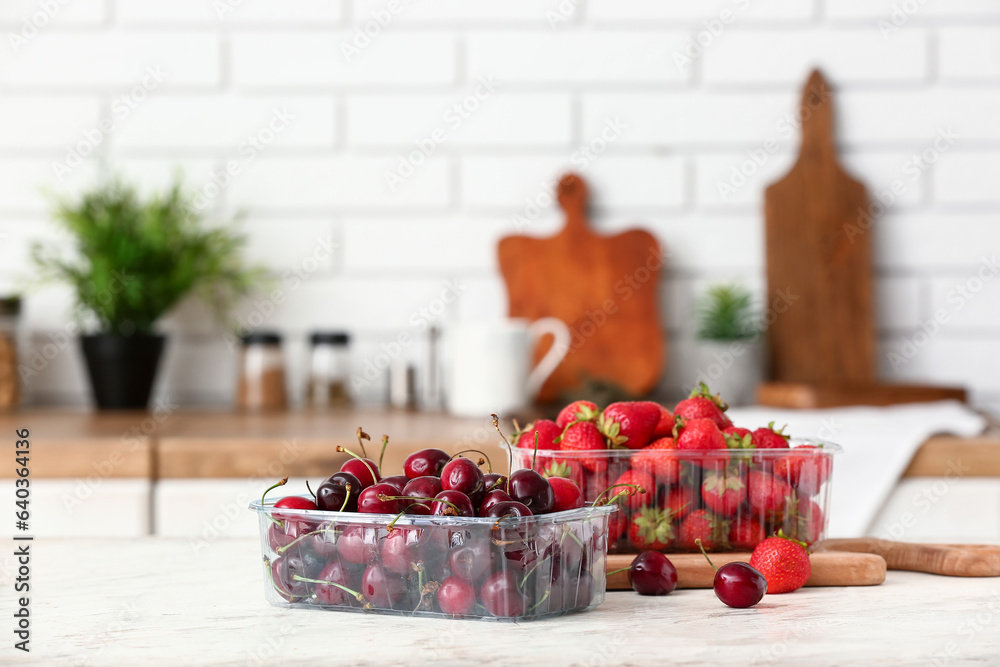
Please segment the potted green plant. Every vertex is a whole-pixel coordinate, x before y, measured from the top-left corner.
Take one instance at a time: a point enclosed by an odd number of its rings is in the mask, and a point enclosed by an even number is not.
[[[763,358],[760,340],[761,328],[755,318],[751,293],[744,287],[733,283],[710,286],[697,304],[697,341],[695,349],[698,381],[704,382],[731,404],[735,405],[752,403],[755,389],[762,379]]]
[[[75,253],[69,257],[54,248],[35,245],[31,253],[43,279],[67,282],[75,289],[77,313],[92,332],[80,338],[97,406],[102,409],[139,409],[147,406],[166,338],[155,329],[158,319],[189,294],[201,298],[218,317],[224,317],[235,300],[252,292],[262,275],[261,269],[245,267],[242,255],[245,239],[225,226],[207,227],[177,182],[164,192],[144,198],[118,178],[107,179],[78,199],[58,199],[53,217],[74,237]]]

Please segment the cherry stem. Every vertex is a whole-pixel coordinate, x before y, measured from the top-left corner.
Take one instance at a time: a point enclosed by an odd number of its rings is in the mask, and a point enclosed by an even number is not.
[[[387,531],[390,532],[394,531],[395,524],[403,515],[407,513],[410,508],[416,505],[427,506],[420,502],[414,502],[406,506],[387,526]]]
[[[367,454],[365,448],[363,440],[367,440],[370,441],[371,439],[369,435],[363,431],[362,427],[359,426],[356,430],[356,434],[358,441],[364,457],[367,458]]]
[[[346,493],[345,498],[339,511],[341,512],[345,511],[352,491],[352,486],[349,482],[345,484]]]
[[[630,566],[606,572],[606,576],[609,576],[617,574],[623,572],[631,570],[631,564]]]
[[[424,497],[400,496],[391,496],[384,494],[378,494],[377,497],[379,500],[384,502],[390,500],[411,500],[427,502],[436,502],[444,504],[454,510],[454,515],[460,515],[461,513],[460,509],[454,504],[444,499]],[[420,503],[411,503],[414,504],[422,504]]]
[[[261,499],[261,504],[264,505],[266,495],[270,491],[278,487],[282,486],[286,484],[288,480],[288,475],[281,480],[266,489],[263,493]],[[269,514],[268,515],[268,519],[274,524],[279,526],[283,525],[283,522],[279,521]]]
[[[311,488],[308,479],[305,482],[305,483],[307,490],[315,501],[316,495]]]
[[[389,439],[389,435],[382,435],[382,447],[378,464],[379,469],[382,469],[383,460],[386,448],[388,444]]]
[[[513,470],[513,456],[512,447],[509,441],[499,428],[499,418],[497,413],[491,414],[492,424],[507,446],[509,457],[509,465],[508,469],[511,473]],[[506,489],[509,495],[509,477],[508,477]]]
[[[539,433],[537,428],[534,433],[534,448],[532,462],[532,470],[534,470],[537,456],[539,437]]]
[[[302,540],[309,536],[328,532],[331,530],[332,524],[328,524],[325,528],[303,534],[286,545],[276,548],[275,552],[280,555]]]
[[[481,454],[483,458],[480,459],[476,464],[480,466],[484,463],[488,463],[488,472],[491,473],[493,472],[492,465],[491,461],[486,453],[480,450],[476,449],[468,449],[461,451],[449,458],[449,461],[453,460],[458,457],[462,454],[469,452],[475,452]]]
[[[505,476],[500,476],[496,482],[484,491],[487,493],[495,489],[499,486],[505,483],[507,479]]]
[[[317,584],[331,585],[351,594],[359,601],[364,601],[364,598],[362,594],[334,581],[314,579],[303,577],[295,573],[292,578],[297,581],[312,583]]]
[[[709,557],[704,547],[700,538],[696,538],[694,541],[698,546],[704,556],[712,568],[718,573],[718,567],[716,567]]]
[[[621,483],[617,483],[610,486],[598,495],[593,502],[594,506],[609,504],[622,495],[627,495],[631,496],[637,493],[646,493],[646,490],[637,484]],[[600,498],[613,489],[618,487],[628,487],[634,490],[630,492],[626,492],[618,494],[602,502]]]
[[[370,464],[365,460],[367,457],[363,457],[341,446],[337,446],[336,451],[339,452],[347,453],[354,458],[362,462],[371,474],[373,483],[377,483],[378,479]]]
[[[546,591],[545,595],[536,603],[529,608],[528,611],[534,611],[538,607],[544,603],[551,594],[551,585]]]

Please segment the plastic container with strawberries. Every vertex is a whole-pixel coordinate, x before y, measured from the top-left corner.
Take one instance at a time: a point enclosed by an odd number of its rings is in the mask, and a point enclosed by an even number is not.
[[[651,550],[670,552],[698,552],[697,538],[708,551],[748,551],[765,538],[779,533],[811,545],[826,536],[833,457],[842,450],[836,443],[787,437],[772,425],[751,430],[734,426],[725,414],[726,405],[703,386],[672,410],[648,401],[614,403],[601,410],[591,402],[579,401],[566,407],[555,422],[541,419],[519,433],[514,451],[514,468],[533,468],[545,477],[566,477],[578,483],[588,502],[612,497],[622,510],[611,517],[608,536],[609,552],[627,553]],[[533,451],[536,430],[539,450]]]

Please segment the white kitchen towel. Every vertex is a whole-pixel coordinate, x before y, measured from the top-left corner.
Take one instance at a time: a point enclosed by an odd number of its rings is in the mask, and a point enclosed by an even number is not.
[[[835,457],[828,533],[829,537],[856,537],[868,534],[873,521],[920,445],[934,434],[951,434],[968,437],[982,433],[987,424],[983,417],[956,400],[885,407],[852,407],[815,410],[786,410],[755,406],[730,409],[727,413],[736,425],[753,429],[774,421],[777,426],[789,425],[785,433],[797,437],[814,437],[840,444],[845,451]]]

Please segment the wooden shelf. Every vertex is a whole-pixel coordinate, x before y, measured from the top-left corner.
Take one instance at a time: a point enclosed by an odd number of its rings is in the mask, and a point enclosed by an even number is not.
[[[489,419],[461,419],[442,414],[399,411],[347,410],[324,412],[297,411],[263,415],[251,415],[228,412],[182,411],[158,420],[145,413],[96,414],[82,411],[46,410],[0,415],[0,429],[12,435],[16,429],[30,428],[32,445],[31,466],[33,478],[134,478],[165,479],[318,476],[338,467],[347,455],[335,452],[338,444],[356,450],[355,428],[362,425],[373,438],[367,452],[377,459],[382,433],[391,435],[385,459],[385,469],[400,469],[405,455],[419,448],[438,447],[452,453],[471,448],[483,450],[490,456],[497,470],[506,470],[507,463]],[[1000,477],[1000,433],[994,431],[982,437],[965,439],[952,436],[933,436],[919,449],[903,476],[907,477]],[[13,469],[0,467],[0,478],[11,478]],[[511,433],[512,425],[504,424],[505,432]]]

